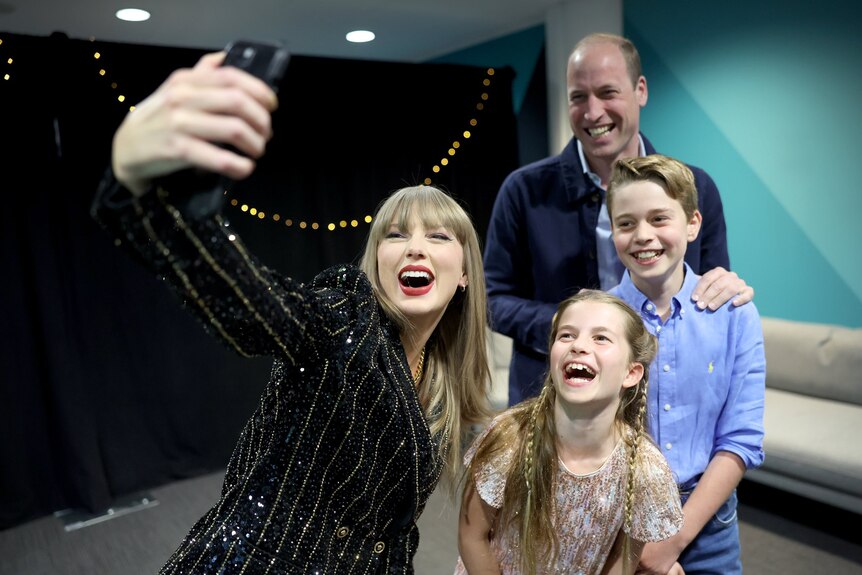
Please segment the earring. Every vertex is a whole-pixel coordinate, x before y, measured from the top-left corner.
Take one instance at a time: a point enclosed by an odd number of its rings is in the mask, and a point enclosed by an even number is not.
[[[466,292],[466,288],[467,288],[466,284],[460,286],[460,289],[462,293]]]

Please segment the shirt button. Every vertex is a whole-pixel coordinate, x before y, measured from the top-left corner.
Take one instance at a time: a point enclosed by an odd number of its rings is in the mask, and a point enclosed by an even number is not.
[[[374,553],[379,554],[383,552],[385,548],[385,543],[381,541],[379,541],[375,544],[373,549]]]
[[[656,330],[657,333],[661,331],[662,329],[662,327],[657,325]]]
[[[651,304],[647,304],[646,307],[647,310],[652,311],[654,308],[655,307]]]
[[[672,448],[672,444],[669,442],[665,444],[665,448],[668,450],[670,450]]]
[[[670,404],[665,404],[664,406],[664,410],[667,411],[669,411],[671,408]]]
[[[665,364],[663,367],[663,371],[665,372],[669,372],[671,368],[670,367],[668,364]]]
[[[599,194],[593,194],[590,199],[591,199],[592,202],[595,203],[599,202],[600,198]]]
[[[685,313],[685,309],[680,309],[680,315],[684,315]]]

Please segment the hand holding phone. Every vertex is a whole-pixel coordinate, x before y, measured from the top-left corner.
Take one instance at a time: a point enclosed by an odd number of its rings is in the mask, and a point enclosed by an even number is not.
[[[192,168],[176,172],[160,180],[159,184],[167,190],[182,190],[184,194],[190,194],[188,202],[181,209],[186,216],[197,219],[211,216],[219,211],[223,202],[225,189],[234,181],[227,177],[200,169]],[[227,53],[221,66],[234,66],[244,70],[261,79],[277,92],[289,61],[289,53],[281,44],[241,40],[229,43],[226,49]],[[232,149],[236,153],[242,152]]]

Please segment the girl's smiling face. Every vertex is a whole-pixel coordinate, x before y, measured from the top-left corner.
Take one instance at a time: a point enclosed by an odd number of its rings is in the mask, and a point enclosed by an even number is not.
[[[562,402],[568,410],[582,406],[601,409],[609,407],[615,411],[624,389],[638,384],[643,376],[643,365],[631,361],[631,350],[626,338],[625,319],[622,311],[607,303],[588,301],[581,301],[570,305],[562,312],[550,351],[550,363],[551,377],[557,393],[557,402]]]

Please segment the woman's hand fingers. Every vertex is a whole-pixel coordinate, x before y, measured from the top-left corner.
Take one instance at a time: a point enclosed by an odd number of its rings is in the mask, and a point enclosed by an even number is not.
[[[134,193],[143,193],[153,179],[186,167],[194,166],[236,179],[247,177],[254,170],[254,159],[261,156],[271,135],[271,114],[277,107],[276,95],[264,82],[239,69],[220,66],[224,53],[205,55],[193,68],[176,71],[149,97],[129,113],[115,135],[113,165],[116,177]]]

